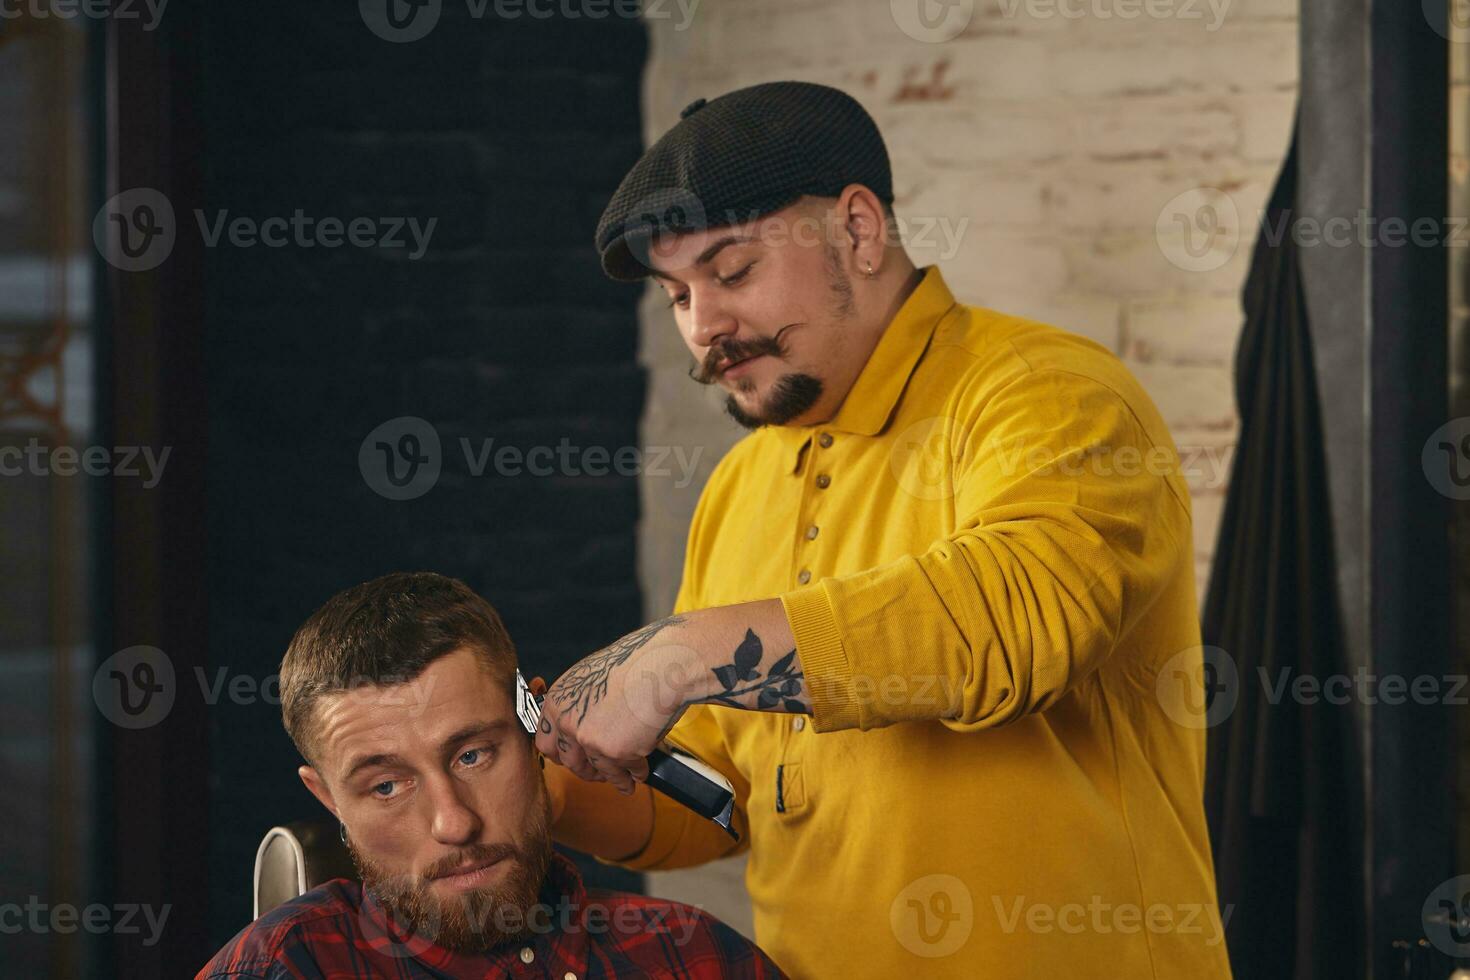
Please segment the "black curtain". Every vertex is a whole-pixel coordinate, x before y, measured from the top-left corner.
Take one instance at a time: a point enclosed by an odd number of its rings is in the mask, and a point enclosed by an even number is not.
[[[1360,975],[1363,869],[1362,769],[1350,704],[1298,703],[1290,695],[1290,682],[1301,676],[1353,675],[1341,639],[1320,409],[1297,247],[1289,231],[1296,196],[1297,145],[1296,136],[1270,200],[1243,294],[1245,319],[1234,366],[1240,434],[1203,614],[1203,642],[1221,649],[1235,667],[1233,676],[1207,659],[1212,698],[1233,697],[1236,704],[1209,730],[1206,796],[1222,914],[1229,913],[1227,934],[1234,975],[1245,980],[1337,980]]]

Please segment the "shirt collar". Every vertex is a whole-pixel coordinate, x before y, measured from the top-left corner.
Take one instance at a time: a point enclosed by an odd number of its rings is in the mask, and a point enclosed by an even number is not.
[[[560,926],[566,909],[579,916],[586,913],[587,893],[580,872],[567,857],[553,849],[539,899],[550,911],[542,921],[549,920],[550,930],[516,942],[503,943],[483,953],[467,953],[450,950],[416,934],[405,936],[400,926],[390,921],[386,911],[366,889],[362,890],[362,925],[367,943],[381,953],[397,958],[410,958],[454,976],[490,975],[486,968],[504,967],[508,975],[511,960],[517,960],[522,949],[529,946],[543,964],[551,962],[580,976],[585,975],[589,949],[588,931],[584,929],[562,930]]]
[[[940,320],[954,307],[956,301],[937,266],[923,267],[923,277],[891,320],[833,419],[818,426],[771,426],[767,428],[785,449],[790,473],[799,467],[802,454],[816,428],[869,436],[877,434],[887,424],[910,377]]]

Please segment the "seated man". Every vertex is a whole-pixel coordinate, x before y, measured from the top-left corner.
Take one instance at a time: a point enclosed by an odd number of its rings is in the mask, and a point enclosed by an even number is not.
[[[314,613],[295,635],[281,665],[280,686],[285,727],[308,764],[298,770],[307,787],[339,821],[362,883],[336,878],[266,913],[231,940],[197,976],[201,978],[450,977],[783,977],[762,951],[729,927],[691,906],[630,894],[586,890],[574,865],[550,846],[551,801],[543,777],[544,761],[514,710],[517,655],[496,611],[463,583],[431,573],[398,573],[342,591]]]

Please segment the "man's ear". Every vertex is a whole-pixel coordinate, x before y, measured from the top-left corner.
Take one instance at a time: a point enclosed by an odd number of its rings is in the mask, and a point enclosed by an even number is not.
[[[309,791],[336,817],[340,820],[340,816],[331,794],[324,780],[315,768],[309,765],[303,765],[298,768],[298,774]]]

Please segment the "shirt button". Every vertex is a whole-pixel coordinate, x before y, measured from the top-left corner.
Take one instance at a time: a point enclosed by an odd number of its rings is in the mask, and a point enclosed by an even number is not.
[[[799,584],[807,584],[811,578],[811,574],[809,570],[804,569],[798,574],[797,579]]]
[[[829,475],[825,474],[820,474],[816,476],[815,481],[817,487],[825,489],[830,485],[831,480]]]
[[[524,947],[520,951],[519,955],[522,962],[528,964],[532,962],[534,958],[534,953],[532,949],[528,947]]]
[[[808,540],[814,540],[817,536],[819,532],[818,526],[812,524],[806,531],[805,535]]]
[[[821,447],[826,448],[831,446],[833,442],[833,436],[829,433],[823,432],[819,436],[818,440]]]
[[[792,728],[796,731],[800,731],[804,729],[805,725],[805,719],[801,716],[797,716],[792,719]]]

